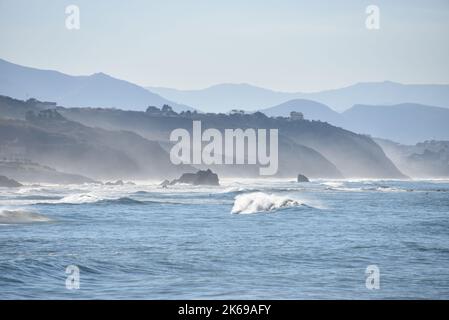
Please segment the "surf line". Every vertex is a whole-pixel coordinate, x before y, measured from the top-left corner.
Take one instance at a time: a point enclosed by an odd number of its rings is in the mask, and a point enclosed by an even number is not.
[[[239,128],[235,129],[224,129],[224,138],[221,131],[215,128],[209,128],[202,131],[201,121],[193,121],[192,126],[192,137],[188,130],[183,128],[178,128],[172,131],[170,135],[170,141],[177,143],[170,149],[170,159],[172,163],[176,165],[185,164],[203,164],[208,165],[259,164],[259,174],[267,176],[276,174],[278,169],[278,129],[269,129],[269,134],[268,136],[267,129],[258,129],[248,128],[244,130]],[[267,141],[269,136],[269,146]],[[203,141],[207,144],[203,146]]]

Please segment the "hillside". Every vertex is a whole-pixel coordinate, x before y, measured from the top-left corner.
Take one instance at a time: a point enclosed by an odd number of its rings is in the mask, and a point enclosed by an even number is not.
[[[255,110],[281,103],[294,98],[294,94],[279,92],[242,83],[244,84],[219,84],[204,89],[194,90],[181,90],[159,87],[147,87],[147,89],[178,103],[182,102],[189,105],[195,106],[200,110],[207,112],[213,112],[217,113],[230,111],[232,109]]]
[[[404,173],[416,178],[440,178],[449,178],[449,141],[427,141],[415,144],[416,145],[405,145],[393,142],[393,141],[382,139],[376,139],[376,142],[382,147],[385,152]]]
[[[55,111],[41,111],[37,113],[28,113],[26,120],[0,119],[0,145],[4,154],[8,156],[8,150],[12,150],[17,153],[19,157],[65,172],[74,173],[97,179],[132,179],[141,180],[174,177],[185,171],[192,171],[193,169],[187,166],[174,166],[168,160],[168,155],[157,142],[147,140],[132,132],[109,131],[97,128],[91,128],[66,119]]]
[[[0,174],[21,182],[30,183],[39,183],[62,184],[73,184],[94,183],[95,181],[89,178],[76,174],[70,174],[58,171],[52,168],[28,161],[8,161],[0,160]]]
[[[292,111],[300,112],[304,114],[305,119],[312,120],[317,120],[330,123],[334,125],[339,125],[343,122],[343,118],[341,114],[332,110],[329,106],[323,104],[315,101],[302,99],[296,99],[294,100],[290,100],[279,105],[274,106],[260,111],[269,116],[281,116],[288,117]]]
[[[427,140],[449,140],[449,109],[408,103],[390,106],[379,106],[357,105],[343,113],[343,126],[349,130],[370,135],[376,137],[388,139],[405,144],[413,144]]]
[[[357,105],[342,113],[335,112],[329,107],[323,104],[313,101],[308,100],[296,99],[284,103],[261,111],[268,115],[277,116],[288,116],[292,110],[304,113],[305,119],[318,120],[332,124],[360,134],[367,134],[376,137],[393,140],[405,144],[414,144],[422,141],[431,140],[449,140],[449,109],[431,106],[408,103],[396,105],[390,105],[386,106],[380,105]]]
[[[319,121],[292,121],[287,118],[271,118],[259,112],[254,114],[227,114],[174,113],[168,114],[162,113],[127,111],[114,109],[53,107],[53,111],[41,111],[37,113],[33,110],[42,106],[41,102],[31,101],[25,102],[0,96],[0,116],[23,120],[2,120],[3,140],[10,141],[22,136],[19,140],[33,153],[31,159],[64,171],[84,174],[94,178],[146,177],[162,177],[168,173],[179,172],[182,168],[172,166],[167,153],[170,146],[169,137],[172,130],[179,128],[192,130],[192,120],[202,120],[203,129],[214,128],[222,131],[229,128],[279,129],[279,167],[278,176],[287,177],[296,176],[299,172],[317,178],[361,177],[400,178],[404,177],[372,139]],[[216,170],[224,175],[235,176],[255,176],[255,169],[250,166],[217,166]]]
[[[59,110],[64,116],[89,126],[96,126],[116,130],[131,130],[148,139],[166,142],[172,130],[179,128],[184,128],[191,130],[193,120],[201,120],[204,128],[215,128],[222,130],[229,128],[275,128],[279,130],[280,140],[280,145],[288,146],[291,142],[297,147],[305,147],[309,149],[299,152],[287,152],[288,148],[280,150],[280,162],[292,163],[293,159],[297,159],[297,168],[288,173],[293,175],[295,171],[302,172],[306,162],[299,161],[301,157],[310,156],[310,160],[318,159],[306,150],[312,150],[329,163],[328,169],[335,167],[338,171],[334,170],[331,176],[320,168],[319,162],[309,167],[312,174],[322,177],[335,177],[340,174],[344,177],[357,177],[400,178],[404,177],[386,156],[381,149],[371,138],[361,135],[318,121],[291,121],[286,118],[277,119],[268,117],[261,113],[240,115],[236,114],[229,115],[223,114],[182,114],[168,117],[135,112],[115,110],[70,108]]]

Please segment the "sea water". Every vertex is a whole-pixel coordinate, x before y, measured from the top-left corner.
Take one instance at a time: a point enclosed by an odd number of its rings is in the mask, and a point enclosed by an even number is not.
[[[449,181],[425,181],[317,180],[307,184],[284,180],[229,180],[221,181],[220,187],[171,186],[167,189],[160,188],[155,181],[135,185],[115,186],[92,185],[68,186],[34,185],[20,188],[0,190],[0,299],[300,299],[388,299],[449,298]],[[68,266],[79,268],[79,289],[66,287]],[[367,287],[367,266],[378,266],[379,288]]]

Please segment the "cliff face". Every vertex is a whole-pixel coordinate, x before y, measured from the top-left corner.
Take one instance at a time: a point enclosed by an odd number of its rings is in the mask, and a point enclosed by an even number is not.
[[[0,187],[7,188],[17,188],[22,186],[23,185],[18,182],[5,176],[0,175]]]
[[[160,178],[173,177],[185,171],[194,172],[193,166],[175,166],[170,162],[169,151],[172,145],[169,141],[171,131],[178,128],[184,128],[191,132],[193,120],[201,121],[203,130],[213,128],[220,130],[239,128],[243,129],[250,128],[279,129],[279,168],[276,177],[295,177],[300,172],[312,178],[400,178],[404,177],[372,139],[317,121],[293,121],[283,118],[270,118],[260,113],[250,115],[240,114],[229,115],[221,114],[195,114],[191,113],[164,115],[113,109],[68,108],[54,107],[55,113],[45,111],[38,114],[40,104],[27,103],[19,100],[13,100],[13,104],[6,98],[0,98],[0,116],[24,120],[0,120],[1,145],[13,141],[25,147],[31,159],[63,171],[82,174],[97,179],[144,178]],[[221,176],[252,177],[259,176],[258,165],[216,165],[210,167]],[[200,170],[208,166],[196,165]]]
[[[378,145],[369,137],[355,133],[323,123],[317,122],[309,122],[301,126],[289,126],[286,128],[287,134],[295,141],[316,150],[332,161],[345,177],[350,178],[407,178],[397,168]]]
[[[25,183],[40,183],[63,184],[75,184],[92,183],[96,181],[78,174],[70,174],[58,171],[47,166],[43,166],[33,162],[15,161],[0,161],[0,174]]]
[[[425,179],[434,178],[449,178],[449,141],[427,141],[413,145],[405,145],[383,139],[376,139],[376,141],[383,149],[390,159],[391,158],[401,171],[414,178],[421,178]]]

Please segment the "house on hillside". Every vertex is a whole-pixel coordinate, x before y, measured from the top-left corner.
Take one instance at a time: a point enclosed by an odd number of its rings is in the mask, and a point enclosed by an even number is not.
[[[291,114],[290,115],[289,120],[294,121],[300,121],[304,120],[304,116],[302,112],[293,111],[289,113]]]

